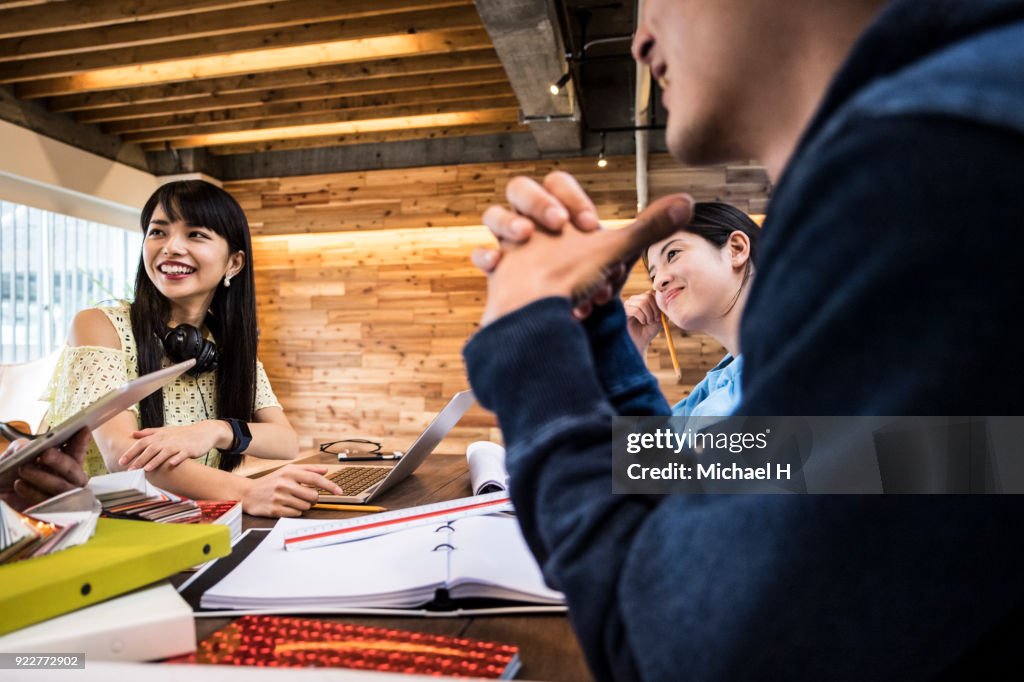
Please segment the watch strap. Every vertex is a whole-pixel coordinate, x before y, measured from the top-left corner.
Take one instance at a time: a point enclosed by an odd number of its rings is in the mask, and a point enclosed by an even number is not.
[[[241,454],[247,449],[251,442],[252,438],[250,430],[247,423],[243,420],[235,418],[226,417],[221,419],[228,423],[232,429],[233,435],[233,441],[231,447],[227,449],[222,449],[221,453],[225,455],[236,455]]]

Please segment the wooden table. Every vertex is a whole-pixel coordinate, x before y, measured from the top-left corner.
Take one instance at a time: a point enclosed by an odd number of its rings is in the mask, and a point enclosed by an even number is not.
[[[505,642],[519,646],[523,666],[518,677],[535,680],[591,680],[582,653],[566,616],[562,614],[537,614],[447,618],[319,616],[327,620],[342,620],[371,626],[399,628],[439,634]],[[469,476],[464,457],[433,455],[413,475],[373,502],[392,510],[464,497],[470,494]],[[230,622],[228,618],[201,618],[196,620],[197,637],[201,639]],[[322,510],[309,510],[304,518],[344,518],[360,516],[356,513]],[[275,520],[244,515],[243,528],[268,528],[274,526]],[[338,463],[333,457],[314,452],[308,453],[298,461],[305,463]]]

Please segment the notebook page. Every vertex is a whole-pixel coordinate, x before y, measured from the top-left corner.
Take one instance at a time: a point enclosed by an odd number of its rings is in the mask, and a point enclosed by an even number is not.
[[[455,548],[450,553],[449,591],[452,597],[487,597],[555,604],[565,603],[563,595],[547,587],[544,583],[541,571],[529,549],[514,518],[502,516],[481,516],[460,519],[450,523],[454,530],[447,540]]]
[[[283,546],[284,535],[290,531],[323,523],[317,520],[280,519],[266,539],[232,572],[203,595],[201,605],[205,608],[269,608],[292,607],[314,612],[317,608],[369,607],[409,608],[430,601],[443,583],[446,572],[446,552],[432,552],[437,543],[434,527],[417,528],[353,542],[299,551],[287,552]]]

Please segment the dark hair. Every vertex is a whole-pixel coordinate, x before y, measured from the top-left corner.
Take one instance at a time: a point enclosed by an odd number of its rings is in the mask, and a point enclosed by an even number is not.
[[[217,287],[205,322],[220,350],[216,379],[217,414],[210,418],[229,417],[252,421],[255,401],[257,338],[254,277],[251,262],[252,247],[248,224],[242,208],[229,193],[201,179],[166,183],[151,196],[142,210],[141,223],[144,234],[157,207],[161,207],[171,221],[183,220],[187,225],[206,227],[227,240],[230,254],[241,251],[246,255],[246,265],[231,281],[231,287]],[[143,252],[140,257],[135,286],[135,297],[130,309],[131,324],[138,348],[138,370],[140,375],[160,369],[164,353],[161,340],[169,320],[170,304],[147,276]],[[140,402],[142,428],[158,427],[164,424],[163,391],[157,391]],[[241,455],[222,455],[219,468],[226,471],[234,469],[241,461]]]

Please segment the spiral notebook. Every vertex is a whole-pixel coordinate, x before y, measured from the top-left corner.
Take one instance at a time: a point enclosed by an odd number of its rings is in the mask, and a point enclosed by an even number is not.
[[[188,584],[182,587],[183,597],[199,609],[198,616],[208,609],[218,613],[363,613],[398,612],[417,615],[461,615],[465,613],[564,611],[564,596],[546,586],[537,563],[529,551],[514,517],[483,516],[409,529],[377,537],[298,552],[287,552],[282,545],[286,533],[321,520],[281,519],[261,543],[246,535],[226,561],[217,561],[195,578],[196,586]],[[256,547],[236,565],[247,544]]]

